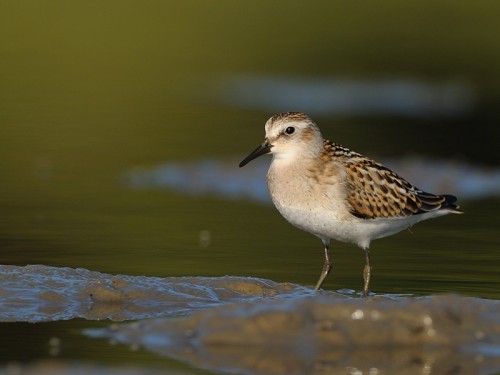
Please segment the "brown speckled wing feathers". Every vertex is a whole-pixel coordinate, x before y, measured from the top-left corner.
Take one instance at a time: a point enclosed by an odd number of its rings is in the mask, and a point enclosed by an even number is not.
[[[455,204],[456,198],[449,195],[436,195],[427,193],[415,187],[407,181],[392,171],[380,164],[348,149],[329,141],[325,141],[325,152],[330,157],[341,161],[346,170],[347,201],[352,208],[351,213],[357,217],[368,219],[405,217],[446,208],[459,209]]]

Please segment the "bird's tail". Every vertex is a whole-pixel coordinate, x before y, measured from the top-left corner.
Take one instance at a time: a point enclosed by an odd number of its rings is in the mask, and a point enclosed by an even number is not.
[[[446,209],[454,213],[462,214],[463,212],[458,204],[456,204],[457,200],[456,196],[444,194],[446,195],[442,195],[442,196],[445,200],[444,201],[441,205],[441,209]]]
[[[450,195],[437,195],[424,192],[420,191],[417,196],[420,204],[418,213],[423,213],[428,212],[445,210],[451,213],[464,213],[458,208],[460,207],[456,204],[457,200],[456,196]]]
[[[464,213],[456,203],[457,201],[457,197],[448,194],[438,195],[434,194],[426,193],[422,191],[418,195],[418,199],[420,202],[421,206],[419,207],[422,212],[438,211],[445,210],[453,213],[460,214]]]

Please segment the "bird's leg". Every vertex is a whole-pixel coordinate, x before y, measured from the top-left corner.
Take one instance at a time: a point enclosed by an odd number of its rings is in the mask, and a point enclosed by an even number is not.
[[[316,285],[315,290],[319,290],[324,282],[324,281],[331,270],[330,254],[329,249],[329,241],[323,241],[324,245],[325,261],[320,277]]]
[[[368,248],[366,248],[365,250],[364,248],[365,254],[365,264],[363,273],[364,283],[364,287],[363,292],[365,297],[368,296],[369,289],[369,285],[371,273],[370,256],[370,252]]]

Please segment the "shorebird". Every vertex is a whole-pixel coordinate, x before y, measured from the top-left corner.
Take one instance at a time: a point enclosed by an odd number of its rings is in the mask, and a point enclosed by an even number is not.
[[[449,194],[439,195],[428,193],[416,187],[382,164],[331,141],[324,139],[317,125],[306,114],[298,112],[289,112],[274,115],[265,123],[265,140],[238,165],[242,167],[259,156],[270,153],[273,157],[267,175],[267,183],[272,201],[283,217],[294,226],[320,238],[324,246],[324,265],[315,289],[320,289],[331,270],[330,241],[332,239],[357,245],[365,251],[365,265],[363,271],[364,287],[363,294],[368,296],[371,271],[369,246],[372,240],[388,236],[410,227],[420,221],[445,215],[451,213],[462,213],[456,203],[457,198]]]

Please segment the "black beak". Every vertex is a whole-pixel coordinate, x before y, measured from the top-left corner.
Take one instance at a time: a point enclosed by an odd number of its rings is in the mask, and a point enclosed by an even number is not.
[[[268,154],[273,146],[271,145],[266,141],[258,147],[247,156],[244,160],[240,162],[239,166],[240,168],[242,167],[254,159],[264,154]]]

